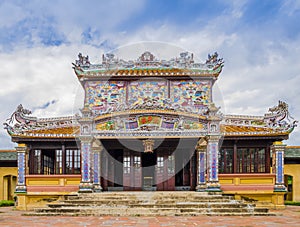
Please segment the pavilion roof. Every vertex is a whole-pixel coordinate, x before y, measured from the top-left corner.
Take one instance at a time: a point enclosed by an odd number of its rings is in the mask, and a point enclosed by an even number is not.
[[[287,137],[297,125],[297,121],[292,118],[289,114],[287,104],[281,101],[280,100],[278,105],[269,109],[269,113],[262,116],[238,115],[222,115],[222,120],[220,124],[221,133],[226,137],[255,137],[282,136]],[[29,117],[31,111],[24,109],[22,105],[19,105],[17,109],[7,121],[9,123],[4,123],[6,129],[11,136],[17,138],[74,138],[79,135],[80,131],[78,120],[80,118],[78,115],[66,117],[46,118]],[[176,112],[178,110],[169,111],[171,110],[155,110],[160,114],[171,114],[192,118],[202,122],[207,120],[207,115],[200,115]],[[127,115],[122,112],[115,112],[111,115],[101,116],[101,121],[107,119],[109,122],[111,118],[117,118],[122,115],[127,116],[134,114],[141,114],[140,110],[134,110],[132,113],[130,109]],[[99,119],[95,115],[94,120]],[[107,132],[111,133],[110,128]]]
[[[137,60],[125,60],[116,58],[114,54],[109,54],[103,55],[101,64],[91,64],[88,56],[84,56],[80,53],[77,60],[73,63],[75,72],[79,79],[85,78],[125,77],[127,78],[134,77],[187,77],[185,76],[217,77],[220,73],[224,64],[223,59],[219,59],[217,53],[208,56],[208,58],[205,63],[196,63],[194,60],[193,54],[187,52],[181,53],[179,57],[176,57],[169,60],[158,60],[153,54],[146,50]]]

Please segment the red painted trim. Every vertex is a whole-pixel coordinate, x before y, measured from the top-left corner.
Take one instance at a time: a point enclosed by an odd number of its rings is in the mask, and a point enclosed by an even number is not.
[[[79,186],[27,186],[27,192],[77,192],[79,190]]]
[[[81,179],[81,175],[76,174],[75,176],[75,174],[61,175],[45,175],[41,174],[39,175],[28,175],[24,176],[28,179],[33,178],[77,178]]]
[[[266,173],[251,173],[249,174],[241,173],[239,174],[218,174],[219,178],[231,178],[235,177],[236,178],[245,177],[254,178],[252,177],[262,178],[267,177],[271,177],[275,178],[276,174]]]
[[[221,190],[225,192],[228,191],[263,191],[267,190],[272,191],[274,190],[274,185],[221,185]]]

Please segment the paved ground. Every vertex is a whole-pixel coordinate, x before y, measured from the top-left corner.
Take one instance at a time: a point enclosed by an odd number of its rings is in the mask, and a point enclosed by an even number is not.
[[[230,216],[222,217],[219,216],[215,217],[202,216],[192,217],[48,217],[26,216],[21,215],[25,212],[12,210],[14,209],[10,207],[0,208],[0,226],[11,227],[50,227],[59,226],[68,227],[79,226],[83,227],[94,226],[92,227],[101,226],[106,226],[119,227],[123,226],[130,227],[154,227],[161,226],[165,227],[170,226],[174,227],[197,226],[216,226],[220,227],[243,226],[257,226],[262,227],[269,226],[267,227],[286,226],[291,227],[300,226],[300,207],[292,206],[288,206],[285,210],[277,211],[271,211],[282,215],[274,216],[244,217],[239,216],[235,217],[228,217]]]

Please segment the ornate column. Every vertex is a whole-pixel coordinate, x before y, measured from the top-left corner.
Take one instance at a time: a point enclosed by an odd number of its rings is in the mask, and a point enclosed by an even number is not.
[[[218,176],[218,162],[219,144],[220,136],[218,135],[210,135],[208,136],[207,137],[207,178],[208,179],[207,183],[207,187],[206,191],[212,191],[217,192],[221,191]]]
[[[93,161],[92,154],[92,147],[93,137],[92,132],[93,122],[93,118],[91,110],[89,109],[87,105],[86,104],[82,110],[81,108],[82,116],[82,117],[78,119],[79,125],[80,123],[80,134],[79,138],[81,146],[81,181],[79,187],[79,192],[93,192],[92,174],[93,164],[92,159]]]
[[[271,147],[272,155],[272,171],[275,175],[276,173],[276,180],[274,188],[275,193],[276,192],[285,192],[286,190],[286,188],[284,184],[284,152],[286,145],[284,144],[280,141],[275,141]]]
[[[16,193],[26,193],[26,183],[25,179],[26,169],[26,157],[27,149],[26,144],[18,144],[18,147],[16,147],[17,152],[18,170],[18,175],[16,189]]]
[[[102,143],[96,147],[94,145],[92,149],[93,157],[93,188],[94,192],[102,192],[101,179],[101,153],[103,149]]]
[[[197,166],[197,183],[196,190],[197,192],[204,191],[205,191],[207,187],[206,182],[206,144],[204,140],[201,144],[201,139],[200,139],[197,144],[196,147]]]
[[[221,191],[218,176],[218,162],[219,146],[219,142],[221,137],[220,128],[220,121],[222,120],[222,116],[220,112],[219,111],[220,107],[216,107],[214,103],[211,103],[208,108],[208,134],[206,138],[207,140],[207,154],[206,152],[207,158],[207,187],[206,191],[210,191],[217,192]]]
[[[79,187],[79,192],[93,192],[93,186],[91,176],[91,160],[92,142],[93,138],[90,136],[80,136],[81,148],[81,181]]]

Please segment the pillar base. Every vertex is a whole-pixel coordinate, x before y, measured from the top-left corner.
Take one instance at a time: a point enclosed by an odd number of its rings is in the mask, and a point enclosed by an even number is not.
[[[15,193],[27,193],[27,189],[26,186],[22,186],[18,185],[16,187]]]
[[[81,182],[79,186],[79,191],[77,192],[82,193],[92,193],[93,191],[93,184],[84,182]]]
[[[103,190],[103,189],[100,184],[94,184],[93,187],[93,191],[97,193],[104,191]]]
[[[210,192],[220,192],[222,191],[220,187],[220,184],[217,182],[210,182],[212,183],[207,183],[207,187],[205,191]]]
[[[285,185],[281,184],[276,185],[276,183],[274,187],[274,192],[287,192],[287,187],[286,189]]]
[[[196,192],[202,192],[206,191],[207,187],[207,185],[205,184],[198,184],[196,187]]]

